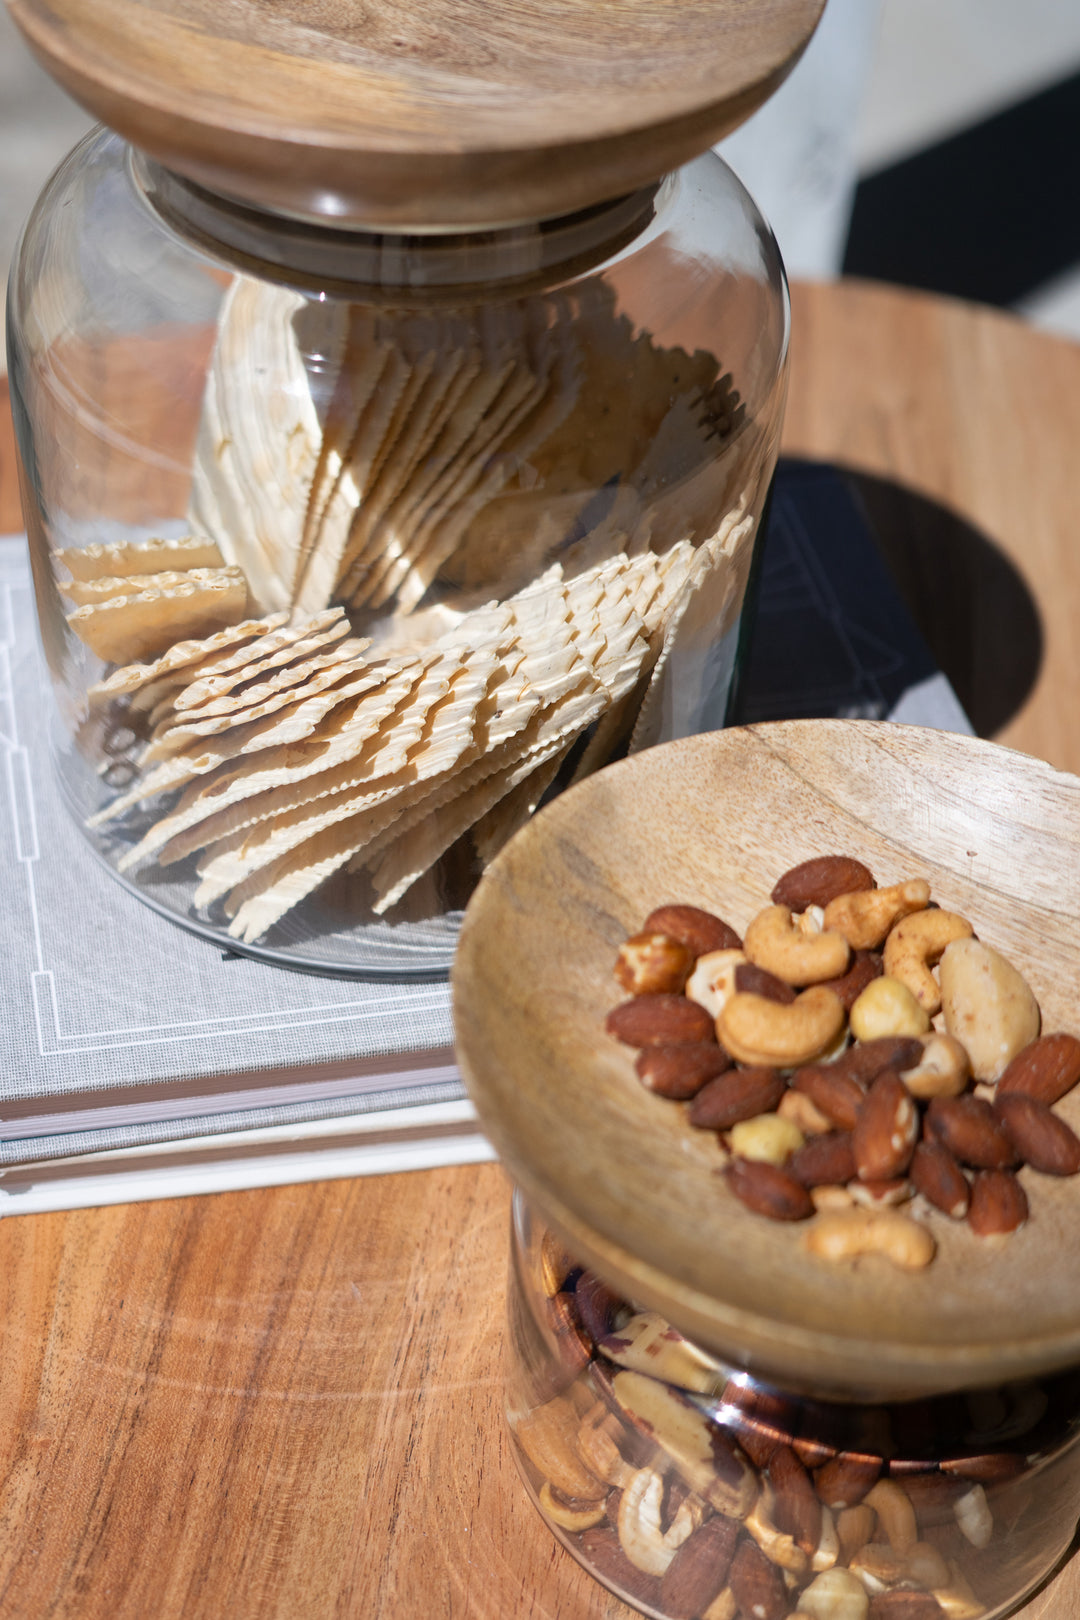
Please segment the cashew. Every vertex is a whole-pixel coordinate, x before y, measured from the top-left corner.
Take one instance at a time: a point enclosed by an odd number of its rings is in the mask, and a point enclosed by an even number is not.
[[[974,1546],[981,1549],[989,1545],[993,1535],[993,1519],[985,1491],[981,1485],[977,1484],[955,1502],[953,1511],[960,1529],[968,1541]]]
[[[576,1447],[578,1423],[571,1404],[557,1397],[519,1418],[514,1427],[518,1443],[540,1474],[549,1480],[566,1498],[596,1501],[607,1495],[607,1485],[590,1471],[581,1460]]]
[[[640,1312],[601,1342],[605,1357],[621,1366],[651,1375],[679,1388],[702,1394],[718,1393],[727,1381],[728,1372],[670,1326],[665,1319],[655,1312]]]
[[[606,1407],[599,1405],[595,1416],[586,1417],[581,1423],[576,1438],[576,1449],[583,1462],[600,1480],[613,1487],[623,1489],[634,1472],[622,1456],[617,1444],[618,1420]]]
[[[866,1620],[869,1610],[869,1596],[862,1582],[847,1569],[835,1568],[818,1575],[800,1595],[796,1613],[808,1615],[814,1620]]]
[[[602,1501],[575,1509],[561,1501],[554,1495],[550,1482],[544,1481],[539,1493],[539,1504],[542,1512],[550,1520],[567,1531],[578,1532],[591,1528],[601,1523],[606,1516],[606,1502]]]
[[[877,949],[896,924],[908,915],[925,909],[930,899],[930,885],[923,880],[915,879],[891,887],[864,891],[840,896],[831,901],[824,911],[823,928],[841,933],[854,950]]]
[[[647,1574],[662,1576],[674,1558],[676,1548],[665,1546],[661,1522],[665,1483],[662,1475],[648,1467],[637,1470],[623,1490],[619,1502],[617,1521],[619,1541],[626,1556],[635,1567]]]
[[[841,1510],[837,1517],[837,1530],[840,1546],[840,1559],[847,1564],[860,1548],[871,1541],[876,1531],[877,1516],[873,1509],[862,1503]]]
[[[730,1587],[724,1587],[703,1613],[702,1620],[734,1620],[739,1606]]]
[[[915,1512],[910,1497],[895,1480],[879,1479],[864,1498],[864,1503],[874,1509],[892,1549],[904,1555],[908,1554],[918,1541],[918,1536]]]
[[[702,1005],[714,1018],[718,1017],[724,1004],[734,992],[735,969],[747,960],[745,953],[737,949],[720,949],[699,957],[685,986],[686,996]]]
[[[937,909],[918,912],[903,919],[892,929],[884,944],[884,966],[886,975],[895,977],[905,984],[931,1017],[941,1008],[941,995],[936,981],[930,971],[930,965],[939,961],[950,942],[971,937],[973,930],[967,920],[952,912]]]
[[[928,1100],[936,1096],[956,1096],[965,1090],[970,1072],[970,1064],[967,1052],[961,1043],[950,1035],[933,1032],[925,1042],[923,1056],[918,1066],[903,1072],[902,1079],[912,1095],[921,1100]]]
[[[806,910],[793,916],[794,924],[800,933],[807,935],[816,935],[824,931],[824,909],[817,905],[810,905]]]
[[[689,1493],[681,1502],[663,1538],[665,1546],[677,1550],[703,1523],[708,1511],[705,1501],[693,1493]]]
[[[826,1571],[835,1566],[839,1558],[839,1539],[835,1520],[832,1511],[823,1504],[821,1511],[821,1530],[818,1546],[811,1558],[811,1568],[816,1572]]]
[[[807,1556],[795,1542],[793,1536],[778,1529],[773,1518],[775,1499],[771,1486],[763,1479],[758,1500],[744,1522],[745,1527],[766,1557],[779,1567],[796,1575],[803,1575],[809,1566]]]
[[[793,1122],[775,1113],[767,1113],[734,1124],[729,1133],[730,1149],[735,1155],[776,1165],[783,1165],[806,1142],[803,1134]]]
[[[859,995],[850,1010],[851,1033],[856,1040],[867,1041],[894,1035],[924,1035],[931,1029],[930,1017],[905,984],[898,979],[885,975],[873,980]]]
[[[789,984],[796,986],[811,985],[842,976],[847,967],[851,951],[842,935],[830,932],[804,932],[794,920],[791,911],[783,905],[773,905],[760,912],[747,928],[744,939],[744,949],[749,960]]]
[[[978,1599],[963,1573],[955,1562],[950,1562],[948,1584],[933,1589],[933,1594],[948,1620],[977,1620],[987,1612],[985,1606]]]
[[[828,1049],[844,1031],[845,1013],[839,998],[831,991],[821,986],[814,986],[802,992],[789,1006],[750,993],[738,992],[729,999],[717,1019],[717,1038],[738,1062],[753,1066],[791,1069],[812,1061]]]
[[[822,1113],[805,1093],[793,1090],[786,1090],[776,1110],[778,1116],[791,1122],[801,1131],[804,1137],[825,1134],[833,1129],[833,1122]]]
[[[964,1044],[970,1059],[972,1073],[977,1080],[996,1081],[1015,1055],[1039,1035],[1040,1019],[1037,1000],[1019,971],[998,952],[976,940],[961,940],[949,946],[941,961],[942,1000],[947,1032]]]
[[[905,1576],[905,1559],[890,1546],[878,1543],[867,1543],[850,1560],[849,1568],[870,1595],[876,1595],[898,1584]]]
[[[938,1548],[929,1542],[918,1542],[907,1555],[907,1578],[925,1588],[930,1589],[947,1586],[950,1578],[949,1566]]]
[[[822,1212],[849,1209],[853,1207],[854,1199],[851,1192],[847,1186],[838,1184],[834,1185],[826,1184],[810,1189],[810,1195],[816,1211]]]
[[[928,1265],[935,1252],[935,1243],[928,1230],[909,1217],[892,1210],[871,1210],[854,1207],[849,1210],[831,1210],[821,1215],[808,1226],[804,1241],[810,1253],[831,1261],[851,1259],[864,1254],[878,1254],[902,1269],[920,1269]]]

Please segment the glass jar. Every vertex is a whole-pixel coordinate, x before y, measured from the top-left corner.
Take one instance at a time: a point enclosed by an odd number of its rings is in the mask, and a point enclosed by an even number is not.
[[[39,622],[55,698],[54,751],[65,798],[96,854],[144,901],[229,948],[322,971],[398,976],[446,971],[463,905],[479,871],[543,798],[628,749],[723,724],[756,534],[776,458],[784,395],[789,305],[776,244],[745,190],[712,153],[644,189],[565,218],[484,231],[381,234],[267,214],[208,192],[99,130],[78,146],[49,182],[24,231],[8,294],[8,354]]]
[[[515,1192],[511,1233],[507,1405],[514,1454],[530,1497],[561,1544],[617,1597],[658,1620],[781,1620],[795,1613],[823,1620],[1000,1620],[1049,1573],[1070,1547],[1080,1509],[1080,1369],[992,1388],[884,1404],[831,1401],[783,1389],[700,1350],[657,1316],[617,1297],[596,1274],[579,1266]]]

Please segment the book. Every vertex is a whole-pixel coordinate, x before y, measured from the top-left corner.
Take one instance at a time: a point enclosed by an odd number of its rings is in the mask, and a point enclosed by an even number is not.
[[[490,1158],[454,1064],[448,983],[343,980],[298,973],[224,950],[141,903],[104,868],[80,834],[62,798],[49,754],[49,684],[39,648],[25,541],[0,539],[0,727],[8,791],[0,819],[0,907],[8,944],[2,969],[7,1015],[0,1023],[0,1214]],[[781,461],[755,566],[728,720],[737,723],[812,715],[886,718],[970,732],[969,723],[896,590],[852,489],[834,468]]]

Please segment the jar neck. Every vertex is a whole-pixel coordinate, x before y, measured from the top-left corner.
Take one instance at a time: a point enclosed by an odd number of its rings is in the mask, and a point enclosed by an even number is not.
[[[478,289],[510,296],[588,272],[640,235],[655,217],[670,179],[567,216],[475,231],[372,231],[263,211],[208,190],[132,149],[131,164],[134,181],[146,204],[178,233],[241,272],[295,287],[363,301],[427,304],[476,296]]]

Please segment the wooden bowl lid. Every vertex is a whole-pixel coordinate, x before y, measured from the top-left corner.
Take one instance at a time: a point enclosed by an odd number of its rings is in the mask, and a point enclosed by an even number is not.
[[[930,1214],[939,1254],[923,1272],[902,1272],[876,1256],[836,1265],[806,1255],[802,1223],[776,1223],[747,1211],[719,1178],[716,1139],[687,1125],[682,1107],[647,1092],[634,1075],[633,1053],[604,1034],[604,1014],[624,997],[611,974],[618,945],[661,902],[699,903],[744,928],[785,869],[813,855],[846,851],[868,863],[881,884],[925,876],[940,903],[969,917],[980,936],[1019,966],[1040,998],[1044,1030],[1080,1032],[1080,779],[984,741],[887,723],[803,721],[729,730],[656,748],[614,765],[556,799],[508,846],[485,876],[467,912],[453,976],[459,1064],[485,1130],[537,1213],[559,1231],[570,1250],[631,1298],[651,1306],[712,1352],[813,1391],[844,1391],[879,1400],[1000,1382],[1080,1363],[1080,1181],[1020,1172],[1032,1206],[1029,1222],[1007,1240],[979,1240],[965,1224]],[[1074,1129],[1080,1127],[1080,1094],[1056,1105]]]
[[[226,6],[183,0],[9,0],[9,8],[36,54],[77,101],[161,163],[214,190],[286,213],[391,229],[489,226],[569,213],[651,182],[722,138],[772,93],[804,49],[824,6],[821,0],[625,0],[616,8],[585,0],[521,0],[510,8],[479,0],[375,0],[362,6],[322,0],[237,0]]]

